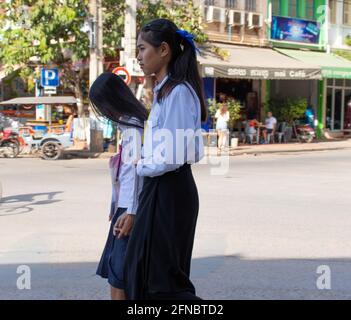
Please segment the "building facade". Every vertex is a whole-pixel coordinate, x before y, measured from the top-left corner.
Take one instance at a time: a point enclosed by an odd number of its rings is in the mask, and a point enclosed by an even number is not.
[[[306,82],[300,81],[289,81],[284,83],[271,80],[270,87],[270,95],[275,95],[306,98],[315,111],[317,118],[317,126],[319,138],[325,130],[333,132],[343,132],[351,128],[348,106],[350,97],[351,62],[332,53],[332,48],[347,49],[345,42],[340,39],[347,38],[349,28],[343,24],[349,23],[348,1],[302,0],[269,0],[268,4],[271,26],[268,32],[270,42],[277,51],[300,61],[314,65],[321,69],[321,79]]]
[[[351,130],[351,78],[347,78],[343,79],[328,79],[326,85],[326,101],[325,124],[327,129],[334,131],[342,131]],[[329,14],[330,19],[329,28],[329,51],[337,53],[343,52],[347,56],[351,56],[351,1],[329,0],[330,11]]]
[[[316,8],[311,8],[306,4],[302,11],[301,6],[295,8],[291,5],[291,1],[285,1],[273,2],[269,0],[239,0],[233,1],[207,0],[198,2],[202,9],[205,27],[211,46],[228,53],[225,57],[221,59],[210,53],[204,51],[199,60],[205,84],[206,98],[214,97],[218,99],[221,92],[241,102],[243,119],[254,118],[262,120],[265,116],[267,103],[271,97],[282,93],[293,83],[298,90],[304,91],[304,96],[308,96],[311,91],[315,100],[317,99],[318,81],[321,77],[319,67],[290,57],[273,49],[275,43],[279,44],[285,42],[287,48],[291,47],[291,39],[281,39],[281,35],[278,36],[278,28],[274,29],[275,35],[272,31],[275,23],[281,25],[290,12],[295,15],[294,10],[300,17],[315,16]],[[322,51],[324,43],[319,36],[313,39]],[[310,28],[317,28],[317,23],[311,23]],[[281,18],[277,21],[276,16]],[[297,47],[302,44],[296,43]]]

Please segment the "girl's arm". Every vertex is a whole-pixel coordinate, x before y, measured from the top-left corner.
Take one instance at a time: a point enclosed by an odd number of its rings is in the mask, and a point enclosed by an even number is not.
[[[216,111],[215,117],[217,120],[220,114],[220,110],[219,109]]]
[[[142,138],[143,130],[138,128],[127,128],[123,133],[122,148],[122,152],[123,174],[120,178],[121,188],[121,195],[123,204],[127,209],[127,213],[130,214],[135,215],[137,210],[138,204],[138,197],[140,190],[140,178],[137,174],[137,170],[135,164],[138,159],[140,159],[141,149],[141,142]]]

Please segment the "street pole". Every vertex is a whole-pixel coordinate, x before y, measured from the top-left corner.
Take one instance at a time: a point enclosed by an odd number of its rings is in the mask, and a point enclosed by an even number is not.
[[[102,5],[102,0],[90,0],[89,6],[89,10],[91,15],[90,30],[91,34],[90,39],[90,62],[89,83],[90,87],[94,81],[103,71],[103,28]]]
[[[121,64],[125,65],[128,60],[136,57],[136,22],[137,0],[126,0],[125,24],[124,29],[124,42],[125,47]]]
[[[127,63],[127,61],[133,58],[136,58],[136,22],[137,4],[137,0],[125,0],[126,8],[125,14],[124,33],[124,52],[121,52],[120,57],[120,65],[125,66]],[[121,135],[118,129],[116,135],[117,147],[116,145],[118,151],[118,145]],[[133,70],[129,70],[130,74]]]
[[[103,71],[103,27],[102,4],[102,0],[89,0],[89,11],[91,16],[90,27],[90,52],[89,75],[89,88],[95,80]],[[86,140],[89,146],[90,151],[99,152],[103,151],[103,140],[101,131],[97,131],[97,123],[96,118],[93,112],[89,106],[90,133],[90,137]]]

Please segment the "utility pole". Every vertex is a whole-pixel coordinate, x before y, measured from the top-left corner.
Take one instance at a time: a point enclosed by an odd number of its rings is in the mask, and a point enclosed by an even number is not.
[[[103,28],[102,5],[102,0],[90,0],[89,5],[89,10],[91,15],[90,28],[90,64],[89,83],[89,87],[93,83],[96,78],[103,72]]]
[[[124,27],[124,46],[125,48],[122,56],[121,65],[125,65],[129,59],[136,57],[136,21],[137,1],[135,0],[126,0],[125,24]]]
[[[103,27],[102,4],[102,0],[89,0],[89,11],[91,16],[89,26],[90,24],[90,53],[89,76],[89,88],[95,80],[103,71]],[[93,112],[89,107],[90,132],[90,136],[87,140],[90,151],[99,152],[103,151],[103,139],[101,130],[98,130],[97,123],[95,116]]]

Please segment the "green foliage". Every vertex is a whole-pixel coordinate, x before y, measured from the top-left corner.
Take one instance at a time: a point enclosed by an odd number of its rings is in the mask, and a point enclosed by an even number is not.
[[[194,6],[193,0],[187,1],[187,3],[182,5],[172,4],[170,8],[162,1],[151,2],[150,0],[141,0],[137,11],[138,17],[137,22],[138,30],[145,24],[150,21],[157,18],[164,18],[172,20],[179,28],[184,29],[193,34],[195,37],[196,42],[201,43],[205,42],[207,38],[206,34],[204,33],[201,21],[201,13],[198,7]]]
[[[87,29],[87,22],[90,16],[89,11],[89,0],[13,0],[0,2],[0,63],[4,65],[9,73],[16,69],[20,69],[20,75],[27,83],[28,89],[33,89],[34,83],[33,79],[38,78],[39,67],[44,66],[51,67],[55,66],[59,67],[62,87],[74,90],[77,97],[84,98],[84,92],[86,97],[88,86],[86,67],[89,57],[89,39]],[[160,17],[168,18],[172,20],[180,27],[192,32],[196,37],[197,42],[202,42],[207,39],[201,28],[201,15],[199,9],[194,6],[193,1],[189,1],[184,5],[173,5],[169,8],[161,1],[140,0],[138,4],[137,17],[137,23],[139,27],[147,21]],[[105,56],[116,56],[116,50],[121,48],[121,41],[124,31],[124,20],[125,0],[102,0],[104,25],[103,36],[103,48]]]
[[[209,116],[213,118],[215,115],[217,111],[220,107],[220,103],[217,103],[215,99],[207,99],[208,106],[208,110]]]
[[[102,0],[103,9],[104,29],[103,36],[104,53],[105,57],[112,57],[116,56],[116,49],[121,48],[121,39],[124,33],[124,14],[125,8],[125,1],[119,0]]]
[[[89,52],[89,42],[87,33],[82,29],[88,16],[88,0],[47,0],[27,1],[15,0],[1,3],[2,14],[0,21],[0,62],[5,65],[8,73],[19,68],[21,77],[26,81],[29,89],[33,88],[34,84],[33,79],[38,77],[38,66],[59,66],[61,73],[61,83],[64,88],[74,88],[81,84],[83,72],[76,72],[75,66],[78,62],[87,59]],[[77,87],[78,92],[81,89]]]
[[[229,128],[233,128],[235,124],[235,122],[241,118],[241,107],[240,102],[234,99],[230,98],[226,100],[225,104],[227,105],[230,119],[228,124]],[[214,99],[208,99],[207,101],[208,105],[208,110],[210,118],[211,116],[213,119],[218,109],[222,107],[223,103],[216,102],[216,100]]]
[[[345,39],[345,44],[349,46],[351,46],[351,35],[347,35]]]
[[[229,115],[230,115],[229,126],[230,128],[234,128],[235,122],[241,118],[241,107],[240,102],[234,99],[228,99],[226,103],[228,107]]]
[[[289,98],[285,98],[283,99],[270,99],[267,105],[268,111],[272,111],[273,115],[277,118],[278,121],[284,121],[292,125],[294,121],[303,117],[307,107],[307,100],[304,98],[293,99]]]
[[[335,50],[334,52],[335,54],[340,56],[346,59],[351,61],[351,52],[346,50]]]

